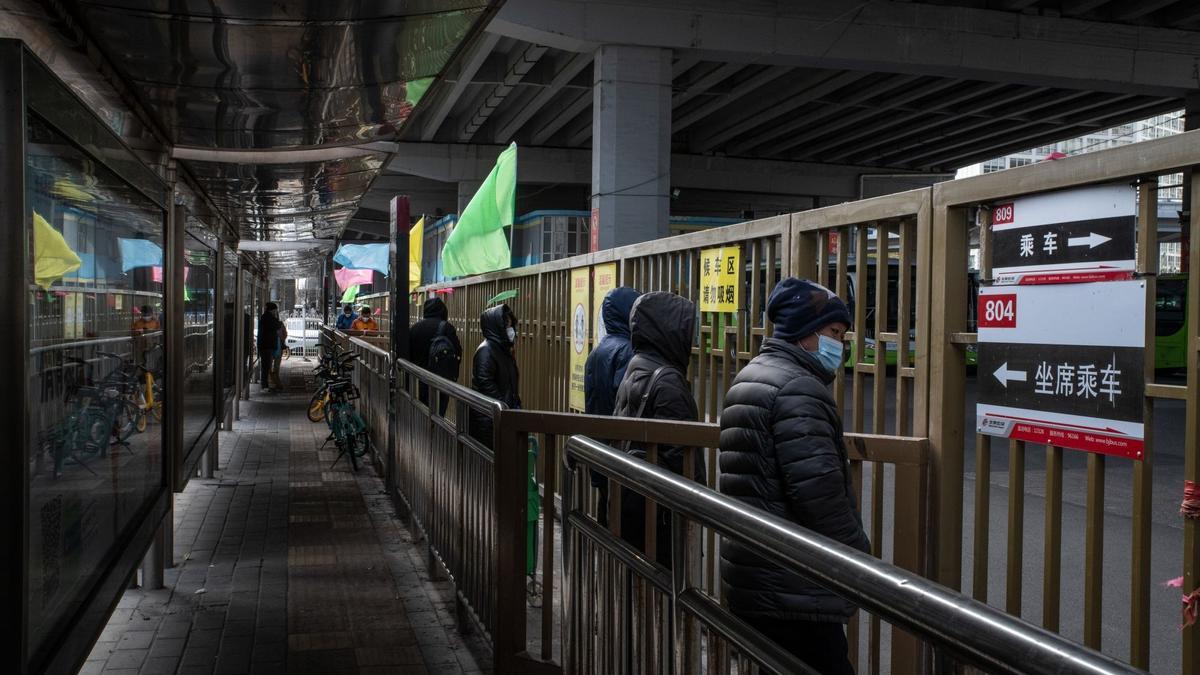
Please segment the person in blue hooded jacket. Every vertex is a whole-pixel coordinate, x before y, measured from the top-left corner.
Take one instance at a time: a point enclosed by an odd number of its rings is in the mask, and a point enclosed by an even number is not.
[[[611,289],[604,297],[601,307],[601,317],[606,333],[586,360],[584,385],[585,391],[585,410],[586,414],[612,416],[614,412],[617,392],[624,377],[627,366],[634,354],[630,333],[629,321],[632,308],[641,292],[627,286]],[[598,516],[601,524],[607,524],[607,482],[604,476],[597,473],[591,473],[591,482],[600,492]]]

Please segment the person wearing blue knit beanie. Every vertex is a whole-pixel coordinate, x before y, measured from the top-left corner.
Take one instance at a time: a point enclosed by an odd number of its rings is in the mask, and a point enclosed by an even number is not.
[[[722,493],[841,543],[869,553],[870,547],[855,500],[839,410],[828,388],[844,362],[843,338],[853,322],[846,304],[826,287],[803,279],[785,278],[771,291],[766,312],[774,327],[772,337],[764,341],[760,354],[741,370],[725,398],[721,419],[719,488]],[[721,546],[721,573],[724,595],[732,612],[822,674],[853,675],[843,626],[856,609],[852,603],[811,580],[765,560],[737,542],[727,539]]]

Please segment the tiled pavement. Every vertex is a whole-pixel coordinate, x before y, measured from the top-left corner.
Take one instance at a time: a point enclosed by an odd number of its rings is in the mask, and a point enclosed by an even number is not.
[[[300,391],[264,396],[254,387],[253,401],[242,405],[242,418],[233,431],[221,433],[218,479],[192,479],[186,491],[176,496],[175,567],[166,571],[166,590],[127,590],[81,673],[469,673],[490,671],[490,661],[481,640],[457,633],[453,593],[448,582],[430,580],[422,547],[414,545],[406,525],[398,520],[380,479],[369,465],[352,474],[344,459],[331,469],[335,450],[318,450],[325,437],[324,425],[309,423],[303,412],[308,396]],[[287,367],[294,385],[306,363]]]

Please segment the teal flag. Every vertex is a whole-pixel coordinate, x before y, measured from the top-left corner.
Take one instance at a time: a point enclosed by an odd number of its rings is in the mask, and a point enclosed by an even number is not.
[[[517,145],[513,143],[498,156],[495,166],[461,214],[442,251],[443,272],[448,276],[460,277],[506,269],[511,266],[511,254],[508,241],[503,228],[512,225],[514,219],[517,164]]]

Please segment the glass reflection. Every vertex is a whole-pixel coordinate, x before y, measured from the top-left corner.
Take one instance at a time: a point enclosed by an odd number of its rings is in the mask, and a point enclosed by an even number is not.
[[[32,657],[54,647],[49,637],[78,607],[137,515],[163,484],[163,256],[163,211],[32,112],[27,117],[27,243],[31,256],[25,272],[30,312],[29,390],[33,403],[27,410],[30,433],[28,574],[29,648]]]
[[[188,455],[214,418],[215,386],[213,357],[214,353],[214,304],[216,271],[215,265],[216,251],[190,232],[184,237],[185,259],[184,331],[183,442],[184,453]]]

